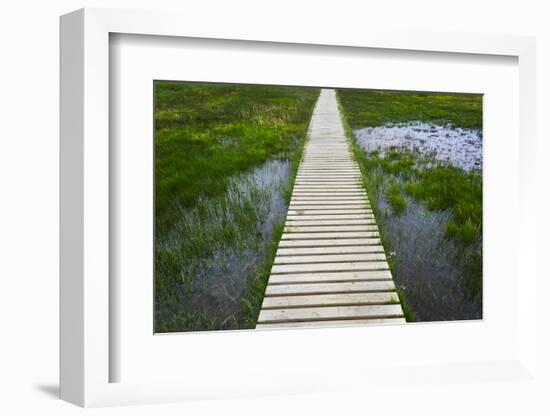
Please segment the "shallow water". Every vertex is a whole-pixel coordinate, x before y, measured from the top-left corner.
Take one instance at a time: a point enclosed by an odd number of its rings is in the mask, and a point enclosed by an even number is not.
[[[166,254],[158,258],[175,259],[181,280],[174,285],[170,303],[157,299],[157,317],[160,321],[167,320],[179,315],[189,317],[194,323],[180,330],[209,329],[229,329],[233,328],[251,280],[258,277],[270,251],[274,224],[283,224],[287,209],[284,191],[291,179],[291,163],[287,160],[270,160],[258,168],[230,179],[226,193],[222,198],[202,199],[193,209],[180,209],[180,219],[166,240],[157,242],[157,251]]]
[[[357,143],[367,152],[378,150],[382,155],[391,148],[403,148],[423,154],[432,156],[437,160],[450,163],[453,165],[468,171],[482,169],[482,134],[480,130],[475,129],[453,128],[449,126],[440,126],[429,123],[415,122],[397,124],[388,124],[384,126],[363,128],[354,130]]]
[[[414,313],[417,321],[438,321],[480,319],[482,315],[482,291],[477,289],[472,289],[472,285],[481,284],[481,257],[482,247],[481,238],[469,244],[461,244],[446,236],[447,226],[452,217],[452,211],[430,211],[420,202],[406,195],[407,209],[400,215],[396,215],[384,197],[384,190],[380,189],[378,195],[373,195],[381,214],[378,221],[391,248],[390,257],[394,260],[393,276],[396,283],[405,294],[407,302]],[[427,169],[441,163],[453,165],[466,171],[482,171],[482,136],[480,130],[454,128],[418,122],[411,122],[358,129],[354,131],[357,143],[367,154],[377,150],[382,158],[390,149],[407,150],[416,159],[417,167]],[[402,184],[402,179],[399,174],[383,173],[383,184],[395,182]]]
[[[407,301],[414,312],[418,321],[463,320],[481,318],[481,293],[470,295],[465,277],[468,273],[469,265],[481,251],[481,240],[466,246],[459,246],[452,240],[445,238],[445,230],[452,213],[446,211],[429,211],[421,204],[409,198],[406,211],[400,216],[392,215],[392,211],[383,197],[378,197],[378,205],[383,216],[379,219],[384,230],[384,234],[391,244],[392,250],[390,254],[394,261],[393,276],[396,284],[405,292]]]

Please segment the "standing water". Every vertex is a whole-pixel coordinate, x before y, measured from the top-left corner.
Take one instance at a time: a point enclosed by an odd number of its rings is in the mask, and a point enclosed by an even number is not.
[[[417,201],[409,195],[404,195],[407,203],[405,211],[398,215],[392,210],[381,188],[377,195],[370,196],[377,201],[380,214],[379,222],[384,231],[384,237],[391,247],[390,257],[393,261],[393,276],[397,284],[404,293],[417,321],[432,321],[478,319],[482,318],[482,296],[480,287],[475,284],[481,281],[481,264],[482,242],[481,234],[467,245],[447,236],[446,229],[453,216],[451,210],[428,210],[423,202]],[[428,169],[440,165],[450,165],[475,174],[481,174],[482,164],[482,135],[480,130],[455,128],[419,122],[411,122],[358,129],[354,131],[357,143],[368,155],[375,150],[382,158],[390,151],[401,151],[413,156],[418,169]],[[385,183],[398,183],[402,186],[405,180],[398,171],[393,173],[383,172]]]
[[[262,274],[270,253],[275,227],[283,225],[287,209],[285,193],[291,178],[291,163],[287,160],[271,160],[256,169],[229,179],[226,193],[221,198],[203,199],[193,208],[181,209],[178,221],[164,240],[156,242],[158,259],[157,278],[177,276],[177,280],[171,285],[156,285],[173,288],[169,293],[157,293],[156,318],[164,332],[174,327],[190,331],[200,329],[232,329],[245,326],[240,320],[242,309],[249,301],[246,297],[248,289]]]

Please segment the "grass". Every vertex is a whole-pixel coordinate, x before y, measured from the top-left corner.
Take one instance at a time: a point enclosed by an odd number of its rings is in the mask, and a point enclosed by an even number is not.
[[[451,209],[454,217],[447,227],[448,237],[453,237],[463,243],[469,243],[475,240],[481,231],[482,215],[482,179],[479,173],[470,173],[452,166],[437,166],[430,169],[417,169],[413,179],[405,183],[404,189],[413,197],[425,203],[430,210],[440,210]]]
[[[155,328],[157,332],[254,328],[278,241],[282,232],[285,213],[310,119],[319,90],[311,88],[278,87],[157,81],[155,85],[155,198],[156,251],[155,274]]]
[[[482,99],[480,95],[440,93],[401,93],[390,91],[341,89],[338,92],[340,101],[346,112],[346,116],[351,127],[381,126],[387,123],[399,123],[413,121],[429,122],[444,125],[449,124],[455,127],[482,129]]]
[[[193,207],[200,196],[213,197],[224,193],[227,188],[227,178],[275,157],[284,158],[294,151],[298,140],[303,137],[311,116],[312,106],[318,94],[318,89],[224,84],[210,84],[155,81],[155,206],[158,227],[170,226],[171,217],[178,206]]]
[[[385,195],[386,198],[393,210],[396,215],[400,215],[406,210],[407,202],[403,194],[402,189],[398,182],[394,181],[389,187]]]
[[[451,211],[451,218],[446,225],[445,235],[463,248],[475,245],[481,239],[482,219],[482,173],[475,171],[469,172],[437,161],[429,155],[422,155],[414,151],[402,149],[391,149],[382,156],[378,150],[366,154],[356,142],[352,129],[372,126],[419,121],[456,127],[482,129],[482,101],[479,95],[424,93],[404,93],[381,91],[349,90],[338,90],[338,97],[347,135],[362,172],[364,185],[371,199],[376,217],[380,218],[384,215],[400,216],[406,212],[409,200],[421,202],[430,211]],[[478,296],[481,290],[481,250],[470,256],[465,272],[463,286],[470,296]],[[404,289],[397,287],[407,321],[416,320]],[[383,222],[379,222],[380,234],[387,254],[392,250],[390,239],[385,235]],[[378,203],[381,196],[391,208],[391,214],[382,210]],[[392,256],[388,256],[390,267],[393,272],[395,260]]]

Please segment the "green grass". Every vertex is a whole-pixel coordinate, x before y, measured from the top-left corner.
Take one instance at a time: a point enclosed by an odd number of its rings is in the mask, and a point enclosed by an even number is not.
[[[169,225],[178,206],[193,207],[200,196],[213,197],[224,193],[227,188],[227,178],[275,157],[284,158],[294,151],[298,141],[303,137],[311,116],[312,106],[318,94],[318,89],[224,84],[210,84],[156,81],[154,85],[155,113],[155,192],[156,226],[162,228]]]
[[[418,92],[414,93],[402,93],[390,91],[339,89],[338,93],[341,104],[345,110],[348,121],[352,128],[371,126],[379,126],[389,123],[400,123],[412,121],[419,121],[445,125],[450,124],[454,127],[474,128],[481,129],[482,125],[482,96],[469,94],[431,93]]]
[[[155,197],[156,251],[155,274],[155,331],[162,332],[254,328],[279,238],[283,228],[285,207],[272,201],[279,199],[288,203],[312,112],[319,90],[312,88],[279,87],[156,81],[155,86]]]
[[[394,182],[389,187],[385,195],[386,198],[393,210],[396,215],[400,215],[406,210],[407,202],[403,194],[402,188],[398,182]]]
[[[453,220],[448,224],[447,231],[448,235],[455,238],[464,243],[473,242],[481,234],[482,213],[482,179],[479,173],[470,173],[452,166],[438,166],[430,169],[417,169],[415,178],[405,184],[405,189],[412,197],[425,203],[430,210],[439,210],[450,209],[453,213]]]

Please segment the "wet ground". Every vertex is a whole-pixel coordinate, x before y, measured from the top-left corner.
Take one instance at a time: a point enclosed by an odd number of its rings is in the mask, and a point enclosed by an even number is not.
[[[407,209],[400,215],[396,216],[381,192],[371,197],[376,199],[380,214],[378,221],[391,248],[390,256],[394,264],[393,271],[394,280],[404,293],[417,321],[440,321],[478,319],[482,318],[482,293],[480,289],[482,244],[481,234],[473,243],[462,244],[446,236],[446,228],[453,214],[449,211],[430,211],[421,203],[406,195]],[[362,128],[354,131],[357,142],[366,153],[377,150],[382,157],[390,149],[406,149],[417,158],[417,165],[421,162],[424,169],[439,163],[447,163],[468,171],[482,171],[482,136],[479,130],[462,129],[417,122],[404,124]],[[401,184],[399,173],[394,175],[384,173],[384,181],[394,180]],[[428,164],[425,160],[434,160]]]
[[[390,148],[404,148],[411,151],[416,151],[424,155],[430,155],[439,161],[446,162],[468,171],[482,168],[482,139],[481,132],[476,129],[453,128],[449,126],[441,126],[428,123],[412,122],[411,123],[362,128],[354,131],[358,144],[367,152],[378,150],[383,154]]]
[[[470,266],[481,252],[481,240],[466,246],[457,244],[452,240],[444,237],[446,225],[452,214],[446,211],[429,211],[419,203],[409,198],[406,211],[400,216],[391,215],[391,209],[383,198],[379,196],[378,205],[382,213],[380,220],[386,237],[392,246],[390,255],[394,260],[393,276],[396,283],[405,293],[408,304],[414,312],[417,321],[435,321],[477,319],[481,319],[481,293],[473,293],[469,290]]]
[[[187,330],[202,329],[231,329],[242,326],[238,321],[249,286],[253,280],[259,278],[268,259],[273,238],[274,226],[284,224],[287,208],[284,192],[291,180],[291,163],[287,160],[272,160],[249,172],[230,178],[227,193],[221,198],[203,200],[194,208],[181,210],[180,220],[166,240],[158,242],[158,250],[166,254],[158,257],[167,258],[176,263],[181,281],[176,284],[172,302],[157,302],[157,313],[160,320],[176,317],[186,321],[185,325],[180,322],[179,326],[185,326]]]

